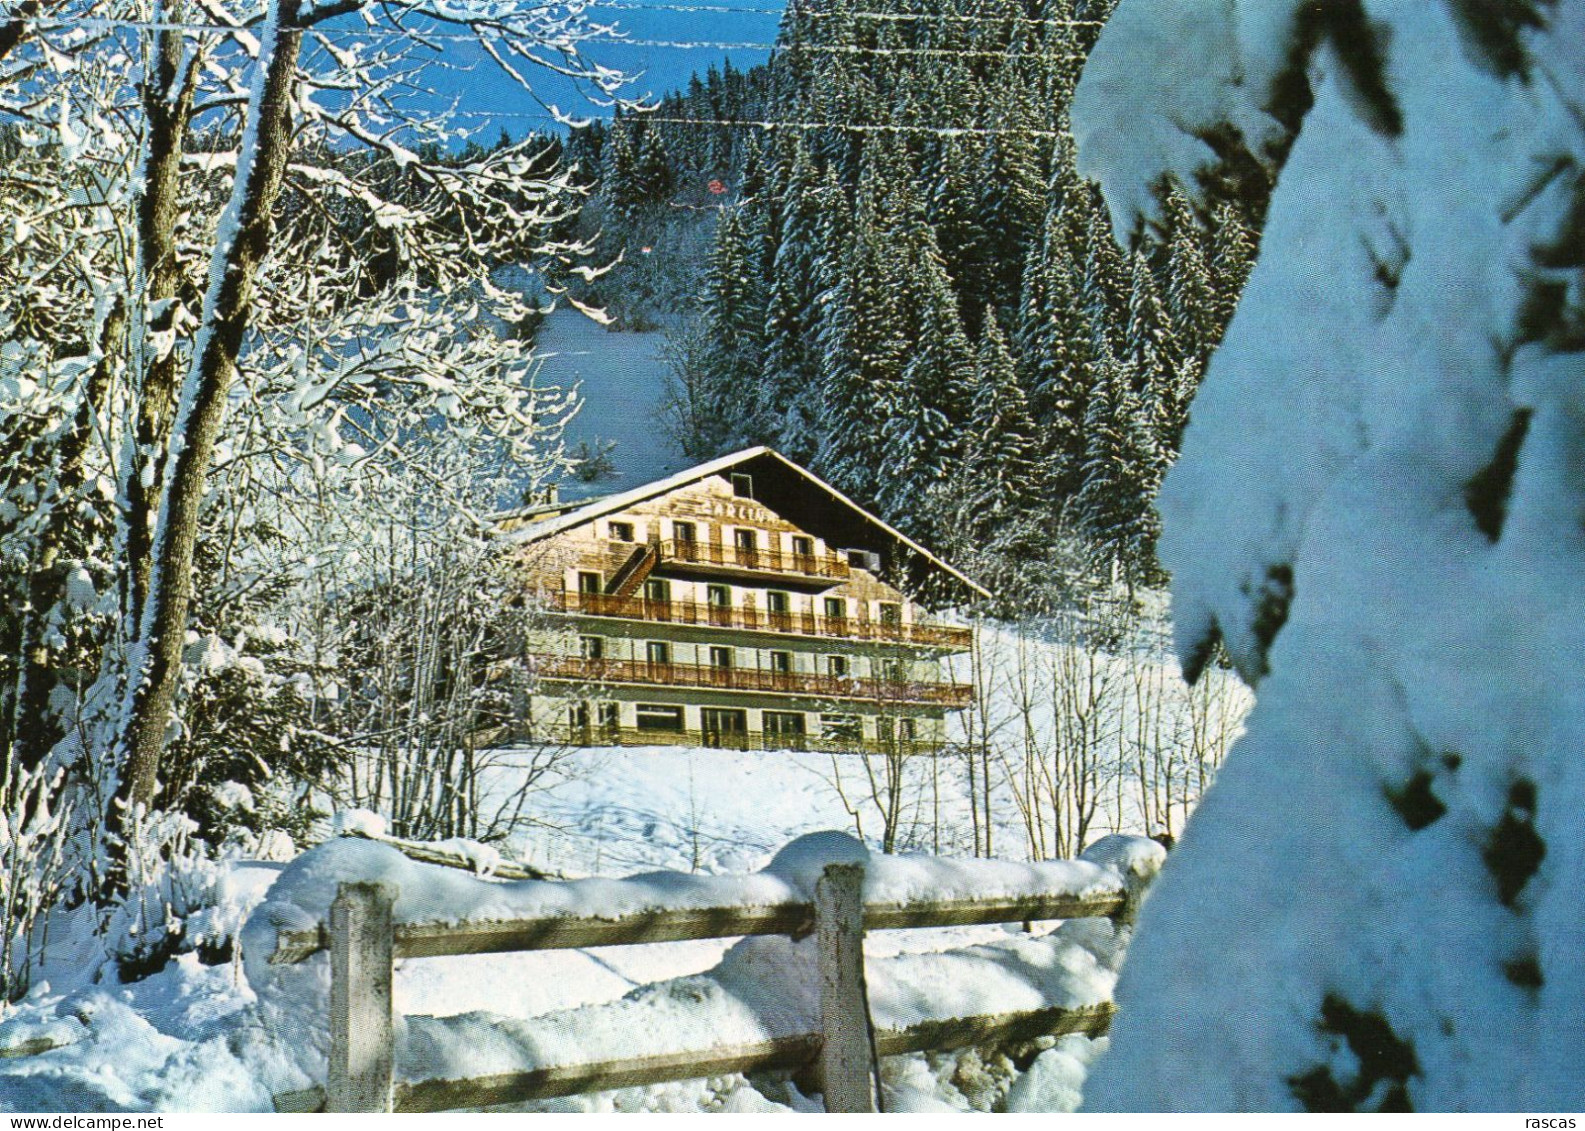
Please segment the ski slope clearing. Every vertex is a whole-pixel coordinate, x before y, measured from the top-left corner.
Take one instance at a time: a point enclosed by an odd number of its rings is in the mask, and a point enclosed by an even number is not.
[[[558,308],[546,318],[536,343],[536,354],[542,358],[539,381],[567,389],[578,384],[585,403],[564,434],[569,451],[586,443],[591,451],[599,451],[604,444],[615,443],[611,456],[616,475],[591,485],[572,480],[562,483],[563,497],[572,498],[624,490],[671,475],[689,465],[662,426],[662,403],[667,367],[662,355],[666,336],[660,332],[616,333],[574,309]]]

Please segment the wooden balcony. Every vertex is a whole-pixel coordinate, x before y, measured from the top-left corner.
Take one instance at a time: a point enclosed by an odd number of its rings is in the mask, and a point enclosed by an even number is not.
[[[700,572],[739,575],[772,575],[804,581],[810,580],[842,581],[851,578],[852,570],[846,559],[836,554],[790,554],[777,549],[747,549],[735,546],[693,541],[664,541],[659,543],[660,567],[683,567]]]
[[[669,730],[592,725],[585,727],[563,726],[555,731],[553,740],[576,746],[597,747],[683,746],[752,751],[808,751],[826,753],[858,753],[908,757],[916,755],[937,756],[947,751],[948,745],[944,740],[853,738],[745,732],[704,732],[693,730]]]
[[[804,698],[937,706],[961,710],[972,703],[972,687],[965,685],[832,676],[800,672],[778,672],[747,668],[541,655],[530,655],[525,658],[532,671],[542,679],[593,684],[622,684],[794,696]]]
[[[712,605],[689,601],[655,601],[642,598],[571,592],[555,592],[547,595],[551,611],[570,614],[742,631],[929,647],[964,652],[972,646],[972,629],[960,626],[915,624],[819,616],[812,612],[777,612],[741,607]]]

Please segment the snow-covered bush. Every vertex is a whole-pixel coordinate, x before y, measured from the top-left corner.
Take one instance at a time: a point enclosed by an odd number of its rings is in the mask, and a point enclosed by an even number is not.
[[[1260,696],[1247,727],[1149,902],[1121,986],[1113,1049],[1086,1091],[1090,1107],[1126,1109],[1574,1110],[1585,1103],[1585,939],[1579,904],[1585,885],[1585,617],[1579,580],[1585,568],[1585,4],[1577,0],[1182,4],[1174,0],[1124,0],[1091,56],[1073,108],[1083,171],[1102,180],[1119,232],[1135,230],[1164,174],[1191,185],[1217,163],[1211,139],[1236,131],[1254,149],[1285,156],[1255,270],[1195,405],[1182,454],[1161,495],[1163,562],[1173,571],[1177,644],[1192,677],[1220,639]]]
[[[56,907],[67,884],[66,849],[69,836],[70,807],[53,799],[59,788],[61,774],[25,770],[9,755],[5,761],[5,776],[0,779],[0,1016],[6,1004],[28,991],[35,965],[41,960],[47,940],[47,915]]]
[[[169,743],[162,786],[167,805],[195,820],[198,835],[217,848],[231,841],[253,850],[265,834],[278,831],[301,843],[315,818],[324,816],[309,803],[312,792],[328,782],[337,756],[330,742],[312,726],[313,704],[290,679],[296,666],[286,642],[273,633],[257,629],[228,642],[216,636],[197,637],[189,643],[182,701],[183,728]]]

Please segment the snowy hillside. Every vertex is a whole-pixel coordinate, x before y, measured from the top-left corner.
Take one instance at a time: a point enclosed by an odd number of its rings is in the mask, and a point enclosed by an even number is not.
[[[542,359],[539,375],[542,382],[564,388],[579,386],[584,405],[567,427],[565,437],[569,450],[585,445],[597,453],[607,444],[615,444],[611,454],[615,475],[588,485],[569,479],[561,487],[564,498],[626,490],[667,476],[688,466],[661,423],[666,367],[662,354],[666,336],[660,332],[611,332],[578,311],[564,307],[550,313],[540,331],[535,350]]]

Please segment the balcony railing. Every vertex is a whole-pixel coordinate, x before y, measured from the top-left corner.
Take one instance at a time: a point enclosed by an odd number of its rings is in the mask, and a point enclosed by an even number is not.
[[[788,695],[810,698],[933,705],[959,709],[970,706],[973,691],[969,685],[821,675],[813,673],[768,671],[739,667],[601,659],[533,654],[526,658],[533,672],[544,679],[588,683],[629,684]]]
[[[814,637],[881,642],[967,650],[972,644],[972,630],[963,626],[929,625],[819,616],[812,612],[783,612],[683,601],[658,601],[637,597],[620,598],[612,595],[571,592],[555,592],[548,595],[551,609],[558,612],[642,621]]]
[[[835,737],[747,732],[651,729],[596,725],[584,727],[566,726],[554,729],[554,740],[577,746],[689,746],[751,751],[806,751],[826,753],[862,753],[906,756],[919,755],[940,755],[949,745],[942,740]]]
[[[676,563],[734,571],[760,572],[834,580],[845,580],[851,577],[851,567],[844,557],[830,553],[792,554],[776,549],[754,549],[695,541],[664,541],[659,544],[662,564]]]

